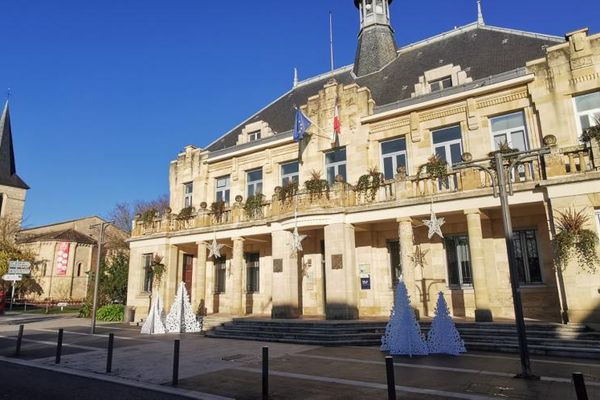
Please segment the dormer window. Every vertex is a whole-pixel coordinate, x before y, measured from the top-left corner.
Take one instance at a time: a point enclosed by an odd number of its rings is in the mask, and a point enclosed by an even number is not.
[[[448,88],[452,87],[452,76],[448,76],[443,78],[435,80],[431,82],[430,83],[430,90],[433,94],[433,92],[438,92]]]
[[[261,139],[261,131],[255,131],[248,134],[248,142],[252,142]]]

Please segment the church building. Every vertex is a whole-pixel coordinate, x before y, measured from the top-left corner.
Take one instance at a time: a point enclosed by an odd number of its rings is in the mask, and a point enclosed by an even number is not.
[[[584,227],[597,235],[600,230],[600,149],[598,136],[583,135],[600,119],[600,34],[591,35],[585,27],[561,37],[486,25],[480,5],[477,21],[399,48],[392,25],[391,0],[355,0],[347,7],[355,7],[360,26],[355,63],[293,84],[287,92],[212,143],[186,147],[170,165],[170,211],[136,216],[130,241],[130,267],[127,305],[136,308],[136,320],[145,319],[152,293],[161,295],[168,310],[180,281],[185,282],[197,313],[280,318],[352,319],[389,316],[398,279],[403,278],[420,317],[432,316],[438,292],[444,292],[453,316],[489,320],[514,318],[507,249],[493,156],[495,150],[507,154],[506,174],[513,233],[512,241],[525,317],[542,321],[600,323],[600,274],[574,256],[559,266],[552,246],[561,228],[561,216],[577,213]],[[302,139],[294,134],[296,106],[311,125]],[[486,160],[482,169],[468,163],[473,160]],[[524,153],[517,161],[509,159],[511,151]]]

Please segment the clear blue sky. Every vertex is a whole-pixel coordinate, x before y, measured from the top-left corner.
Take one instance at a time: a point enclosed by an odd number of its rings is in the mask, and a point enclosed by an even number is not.
[[[95,214],[105,215],[116,202],[153,198],[168,191],[168,163],[188,144],[204,146],[291,87],[293,67],[298,67],[302,79],[328,70],[328,10],[334,11],[337,67],[353,63],[358,27],[358,16],[352,0],[217,0],[128,0],[124,1],[76,0],[0,0],[0,35],[1,39],[0,90],[2,98],[7,87],[12,88],[11,105],[14,139],[19,174],[30,186],[25,214],[27,225],[37,225]],[[593,32],[600,32],[599,0],[582,0],[570,2],[541,0],[484,0],[485,21],[491,25],[559,35],[586,26]],[[476,20],[476,0],[395,0],[392,6],[392,18],[398,42],[401,46]]]

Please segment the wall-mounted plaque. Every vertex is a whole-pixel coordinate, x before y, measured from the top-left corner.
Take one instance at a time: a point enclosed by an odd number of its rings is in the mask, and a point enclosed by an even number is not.
[[[274,259],[273,262],[273,272],[276,273],[282,273],[283,271],[283,259]]]
[[[332,265],[332,269],[334,270],[338,270],[343,269],[343,255],[339,254],[335,254],[331,256],[333,258],[331,259]]]

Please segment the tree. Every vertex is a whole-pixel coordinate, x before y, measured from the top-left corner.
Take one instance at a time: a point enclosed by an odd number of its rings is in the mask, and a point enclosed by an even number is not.
[[[132,203],[122,202],[117,203],[107,215],[107,219],[113,222],[114,225],[126,232],[131,232],[133,220],[136,214],[144,214],[145,212],[154,210],[156,212],[162,213],[169,208],[169,197],[167,194],[163,194],[155,199],[147,201],[139,200]]]
[[[446,302],[444,297],[443,292],[439,292],[435,313],[428,336],[427,342],[430,354],[445,354],[458,355],[466,352],[464,343],[452,319]]]

